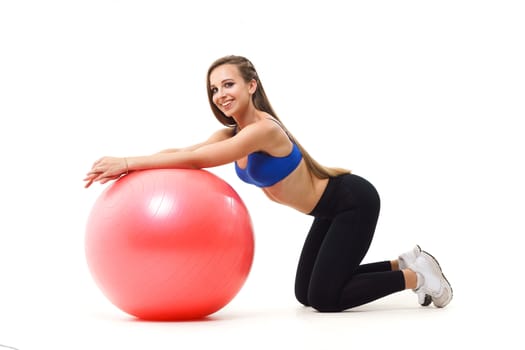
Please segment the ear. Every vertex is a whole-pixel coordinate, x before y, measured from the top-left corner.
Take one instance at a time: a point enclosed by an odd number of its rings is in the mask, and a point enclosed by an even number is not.
[[[252,79],[249,83],[249,92],[252,96],[256,91],[257,89],[257,83],[255,79]]]

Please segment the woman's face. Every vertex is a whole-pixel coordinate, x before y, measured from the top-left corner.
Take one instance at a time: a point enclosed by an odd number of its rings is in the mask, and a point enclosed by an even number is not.
[[[255,92],[256,84],[254,80],[248,83],[245,82],[236,66],[231,64],[225,64],[215,68],[210,75],[209,80],[213,103],[227,116],[236,116],[240,115],[246,111],[251,101],[251,95]]]

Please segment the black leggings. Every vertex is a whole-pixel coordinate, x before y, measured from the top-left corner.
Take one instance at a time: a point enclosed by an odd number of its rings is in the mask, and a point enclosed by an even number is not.
[[[380,200],[377,191],[368,181],[354,174],[347,174],[330,178],[326,189],[318,203],[310,214],[315,217],[305,242],[298,265],[295,286],[295,294],[298,301],[306,306],[310,306],[321,312],[338,312],[367,303],[385,296],[405,289],[405,281],[402,271],[392,271],[389,261],[360,265],[368,250],[372,240],[380,210]]]

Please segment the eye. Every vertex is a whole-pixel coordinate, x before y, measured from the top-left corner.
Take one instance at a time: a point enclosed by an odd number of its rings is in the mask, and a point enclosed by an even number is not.
[[[230,88],[234,86],[234,82],[227,82],[223,85],[227,88]]]
[[[214,88],[211,88],[211,94],[213,95],[217,93],[218,89],[216,87],[212,87]]]

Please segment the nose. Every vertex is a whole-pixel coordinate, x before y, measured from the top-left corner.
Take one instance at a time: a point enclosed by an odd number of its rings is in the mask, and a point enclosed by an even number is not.
[[[225,93],[224,89],[220,88],[217,88],[217,90],[214,95],[213,97],[214,101],[216,104],[219,103],[220,100],[224,98],[226,94]]]
[[[219,88],[217,92],[218,97],[220,98],[225,96],[225,90],[223,88]]]

